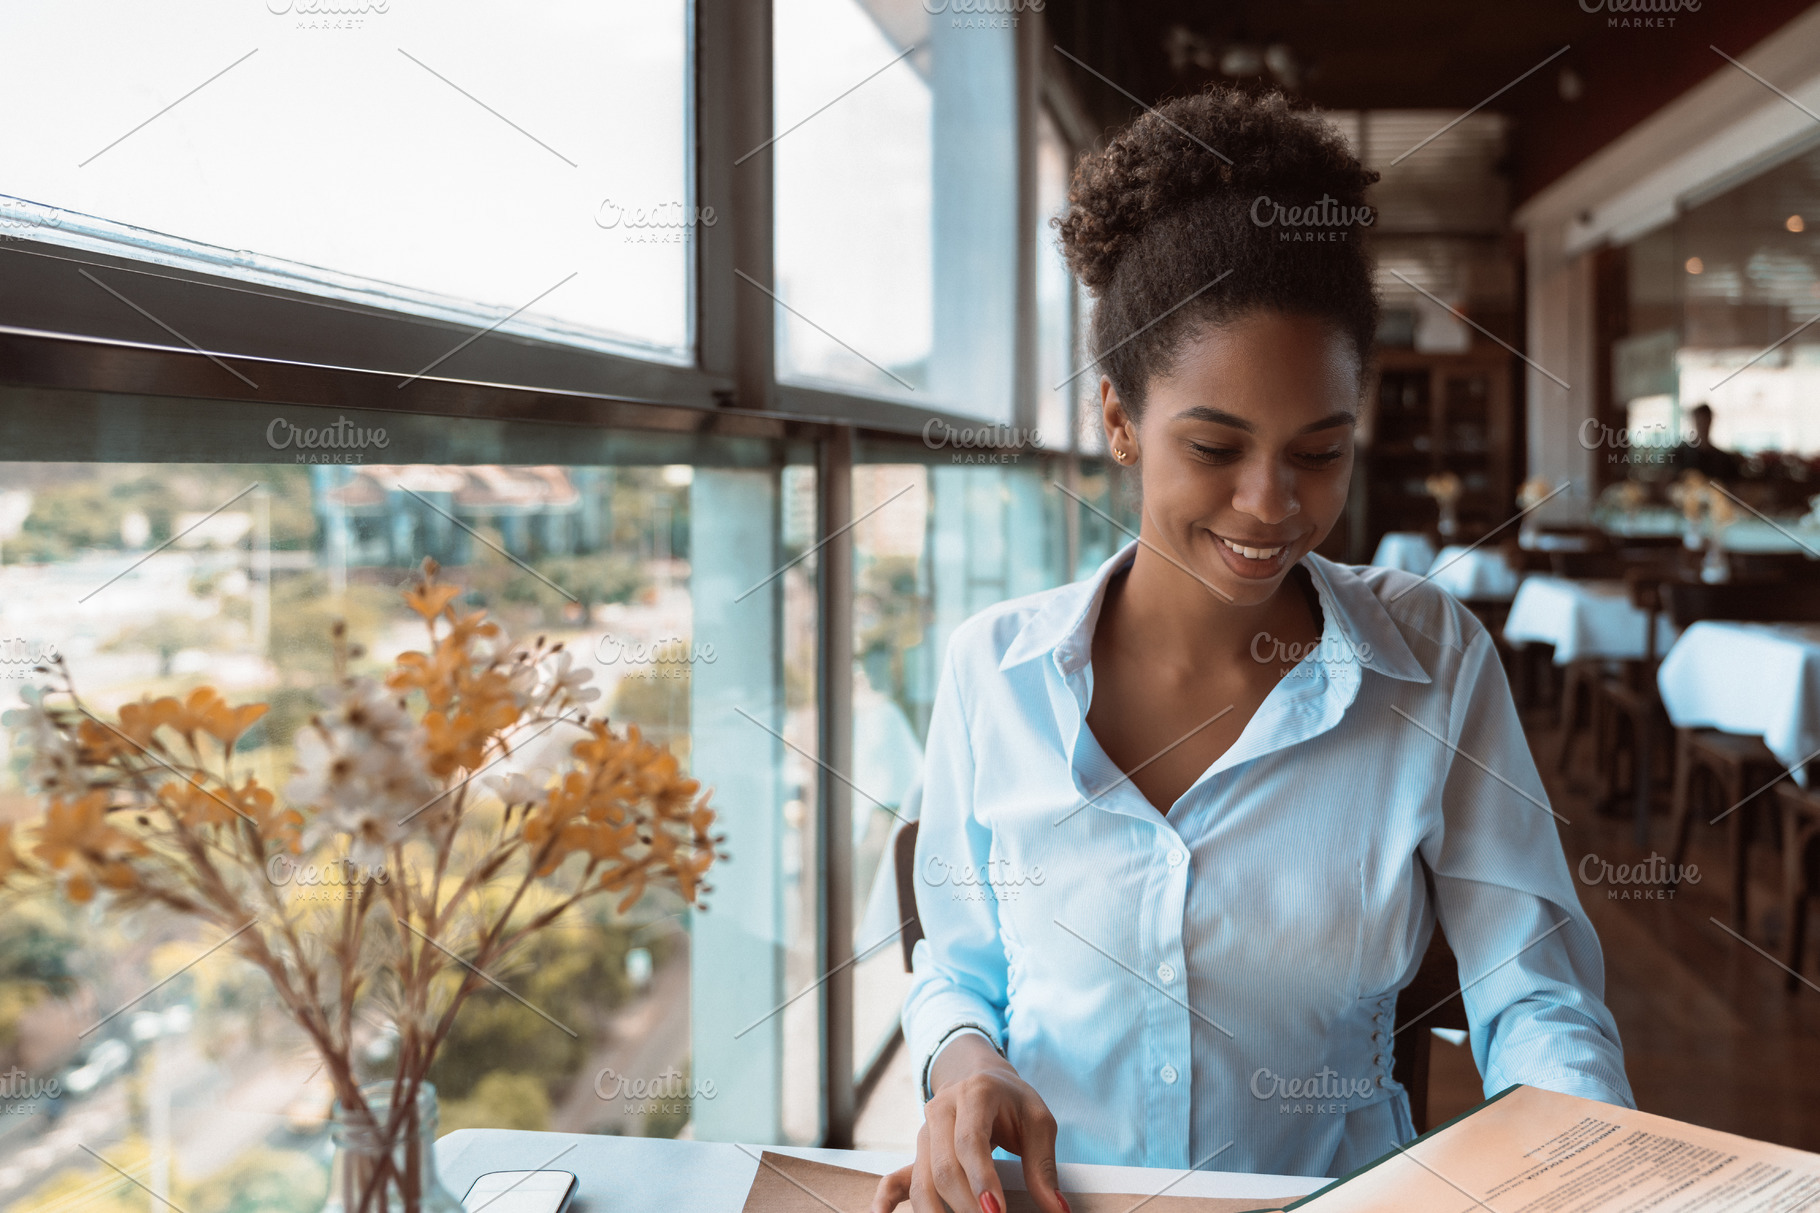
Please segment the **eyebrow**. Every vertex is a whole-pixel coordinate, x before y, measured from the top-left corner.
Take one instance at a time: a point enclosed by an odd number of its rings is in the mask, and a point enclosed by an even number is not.
[[[1202,421],[1234,428],[1249,433],[1256,433],[1255,425],[1243,417],[1207,406],[1194,406],[1178,414],[1176,420]],[[1357,422],[1357,413],[1343,410],[1331,414],[1307,425],[1298,430],[1297,434],[1307,434],[1342,426],[1355,426]]]

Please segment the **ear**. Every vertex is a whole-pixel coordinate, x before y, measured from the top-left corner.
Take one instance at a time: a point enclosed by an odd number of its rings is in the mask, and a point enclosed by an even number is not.
[[[1108,439],[1109,448],[1116,462],[1128,465],[1135,463],[1139,454],[1135,422],[1128,414],[1115,388],[1108,377],[1102,376],[1100,383],[1103,427]]]

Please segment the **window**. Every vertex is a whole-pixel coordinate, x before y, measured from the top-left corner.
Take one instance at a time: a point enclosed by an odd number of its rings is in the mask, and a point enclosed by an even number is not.
[[[1014,465],[974,465],[965,453],[911,461],[907,449],[881,444],[858,452],[853,473],[855,516],[865,517],[854,529],[853,847],[854,937],[854,1057],[861,1076],[880,1054],[896,1029],[909,982],[896,936],[900,923],[892,841],[902,822],[919,814],[923,747],[950,634],[964,619],[989,605],[1059,585],[1067,580],[1065,518],[1074,505],[1050,480],[1061,469],[1027,456]],[[918,886],[918,897],[977,894],[978,889]],[[907,1088],[884,1098],[914,1098]]]
[[[469,0],[427,6],[273,0],[212,10],[207,20],[122,0],[80,6],[30,6],[9,14],[0,70],[18,95],[33,97],[33,121],[12,123],[0,137],[0,188],[17,236],[361,304],[599,350],[684,361],[694,344],[690,287],[694,225],[719,220],[697,211],[689,168],[689,10],[686,0],[608,6],[572,0],[506,10]],[[98,274],[123,295],[137,295],[131,282]],[[100,308],[124,307],[93,287]],[[148,323],[145,340],[169,340]]]
[[[1059,449],[1073,449],[1076,405],[1086,399],[1088,386],[1098,387],[1097,367],[1078,372],[1076,358],[1085,359],[1075,351],[1075,284],[1060,250],[1059,234],[1052,221],[1065,215],[1072,170],[1071,152],[1051,114],[1046,108],[1039,110],[1036,135],[1037,221],[1036,291],[1038,338],[1038,364],[1036,424],[1044,445]]]
[[[777,359],[780,379],[796,384],[844,388],[1004,423],[1011,422],[1016,210],[1016,149],[1012,30],[972,28],[948,14],[932,17],[917,0],[776,0],[775,141],[764,153],[776,156]]]
[[[242,757],[267,787],[284,787],[297,735],[330,673],[329,624],[343,618],[375,671],[421,638],[397,588],[426,554],[513,635],[559,638],[592,669],[609,716],[669,745],[696,777],[713,786],[732,857],[714,871],[713,913],[697,915],[654,895],[623,919],[605,910],[538,940],[502,978],[543,1013],[580,1031],[572,1040],[501,992],[479,994],[438,1061],[444,1130],[472,1124],[672,1136],[692,1121],[699,1135],[811,1142],[819,1134],[819,1014],[813,998],[777,1008],[819,975],[813,852],[813,786],[789,756],[814,747],[814,558],[782,567],[814,541],[789,503],[815,491],[807,446],[515,423],[10,389],[0,393],[5,450],[43,461],[0,463],[0,684],[9,702],[33,676],[21,653],[62,652],[88,701],[107,706],[211,682],[233,701],[273,705]],[[93,1183],[93,1147],[145,1180],[147,1167],[167,1167],[173,1201],[208,1211],[261,1175],[283,1180],[304,1213],[323,1201],[326,1096],[309,1053],[255,973],[225,950],[194,966],[86,1039],[75,1032],[193,959],[206,946],[184,921],[156,912],[125,925],[54,901],[9,905],[0,992],[0,1064],[64,1086],[61,1116],[10,1116],[0,1160],[0,1201],[31,1203]],[[375,441],[355,464],[307,464],[267,439],[343,419]],[[16,819],[31,803],[20,782],[26,757],[0,740],[0,820]],[[631,1098],[674,1070],[708,1093],[691,1101]],[[49,995],[55,973],[70,973],[96,1005],[72,1007]],[[375,1017],[369,1044],[383,1054],[387,1024]]]

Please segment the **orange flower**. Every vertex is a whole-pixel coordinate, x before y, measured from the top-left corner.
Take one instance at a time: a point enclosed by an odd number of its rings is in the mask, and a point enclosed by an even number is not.
[[[131,888],[135,878],[124,857],[147,854],[145,846],[107,823],[108,792],[100,789],[72,801],[57,796],[50,801],[33,853],[54,869],[66,873],[66,892],[72,901],[85,902],[92,899],[96,880],[107,887],[117,889]]]
[[[421,577],[417,584],[405,593],[406,603],[427,621],[433,620],[447,609],[449,605],[461,592],[458,587],[437,584],[435,579],[440,567],[433,558],[425,557],[421,566]]]
[[[100,762],[110,761],[116,754],[129,755],[151,747],[156,730],[167,726],[193,742],[196,732],[207,733],[229,748],[254,723],[268,712],[267,704],[253,704],[234,708],[211,686],[197,687],[183,702],[171,697],[143,700],[121,706],[119,724],[112,727],[85,720],[78,735],[83,745],[94,750]],[[124,742],[128,739],[134,744],[130,749]]]
[[[12,873],[21,869],[23,865],[12,844],[13,825],[10,823],[0,824],[0,886],[3,886]]]
[[[255,778],[249,777],[244,785],[237,789],[228,789],[228,795],[255,821],[262,839],[279,844],[284,851],[293,854],[301,853],[301,833],[304,820],[302,813],[290,808],[277,809],[274,793],[258,784]]]

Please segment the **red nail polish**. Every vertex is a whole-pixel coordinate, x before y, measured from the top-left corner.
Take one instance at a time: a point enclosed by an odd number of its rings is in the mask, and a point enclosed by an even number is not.
[[[990,1191],[979,1196],[982,1213],[1002,1213],[998,1200]]]
[[[1071,1213],[1071,1209],[1065,1197],[1058,1191],[1057,1197],[1065,1213]]]

